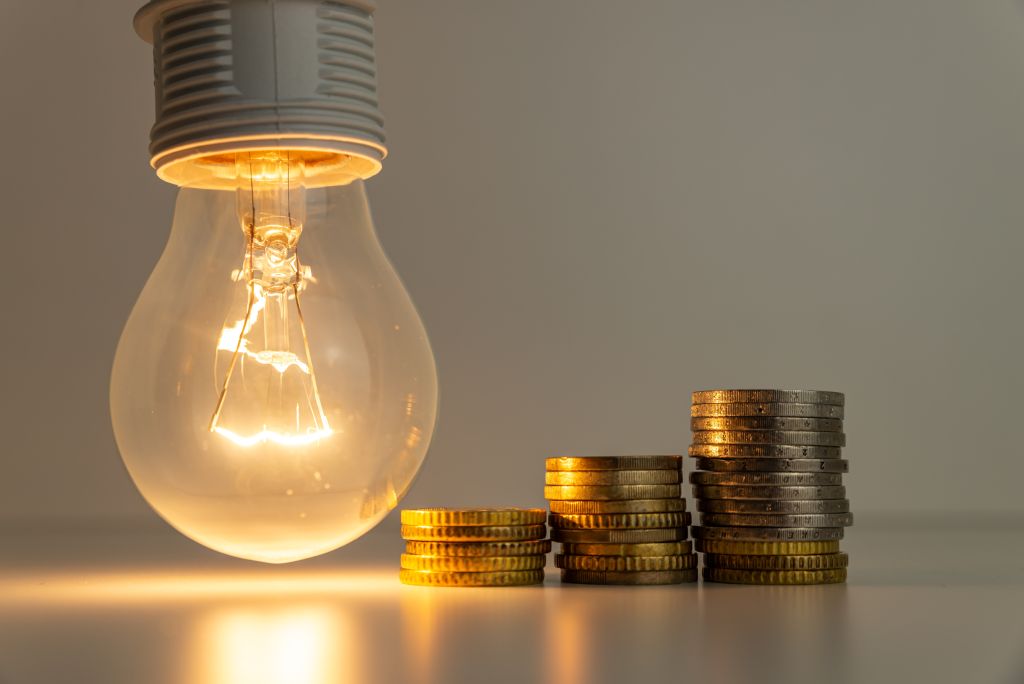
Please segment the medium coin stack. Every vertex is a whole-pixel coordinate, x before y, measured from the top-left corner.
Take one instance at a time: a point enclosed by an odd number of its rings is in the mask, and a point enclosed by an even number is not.
[[[547,553],[551,551],[551,541],[546,539],[545,509],[499,508],[465,509],[429,508],[401,510],[401,533],[406,542],[406,552],[401,557],[400,582],[411,585],[472,587],[530,585],[543,583]]]
[[[562,552],[555,555],[555,565],[561,569],[562,582],[583,584],[658,585],[697,581],[696,556],[687,538],[690,516],[681,497],[681,456],[602,457],[559,457],[546,459],[545,496],[549,501],[552,540],[562,544]]]
[[[689,450],[699,469],[690,476],[701,524],[692,528],[697,550],[703,553],[703,578],[707,581],[747,584],[816,584],[845,582],[849,557],[839,551],[839,541],[853,520],[842,479],[849,463],[840,456],[846,439],[843,431],[844,395],[836,391],[767,390],[717,390],[693,392],[691,411],[692,444]]]

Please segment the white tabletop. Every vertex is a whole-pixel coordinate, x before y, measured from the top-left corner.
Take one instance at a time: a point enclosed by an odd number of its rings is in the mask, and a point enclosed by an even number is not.
[[[552,567],[544,587],[493,589],[439,589],[400,586],[396,577],[401,541],[390,521],[350,547],[312,561],[285,566],[262,566],[210,553],[163,527],[127,528],[40,526],[5,529],[0,538],[0,684],[59,683],[320,684],[330,682],[558,683],[659,681],[744,682],[1024,682],[1024,523],[991,518],[968,521],[865,518],[849,531],[842,547],[852,555],[848,585],[803,587],[752,587],[709,584],[634,588],[561,586]]]

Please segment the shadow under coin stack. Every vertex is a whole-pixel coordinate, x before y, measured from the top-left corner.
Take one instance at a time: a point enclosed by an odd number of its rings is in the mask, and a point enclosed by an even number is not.
[[[404,584],[432,586],[505,586],[543,584],[547,553],[551,551],[551,542],[546,539],[545,511],[541,509],[498,508],[490,509],[437,509],[413,509],[401,511],[401,533],[406,542],[406,552],[401,557],[400,581]]]
[[[563,582],[581,584],[660,585],[697,581],[696,556],[687,538],[690,516],[681,497],[681,456],[639,456],[603,457],[559,457],[546,459],[545,496],[549,501],[552,541],[562,542],[562,552],[554,557]]]
[[[703,553],[703,576],[706,581],[748,584],[817,584],[845,582],[849,556],[839,551],[839,541],[853,520],[842,479],[849,462],[840,458],[843,445],[844,394],[836,392],[800,390],[713,390],[693,393],[691,412],[692,444],[688,453],[696,459],[698,471],[690,476],[701,524],[692,528],[697,550]]]

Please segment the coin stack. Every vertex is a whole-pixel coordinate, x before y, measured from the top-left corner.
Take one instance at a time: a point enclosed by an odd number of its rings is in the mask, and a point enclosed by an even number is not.
[[[566,583],[643,585],[674,584],[697,581],[696,556],[687,538],[690,516],[681,497],[681,456],[636,456],[602,457],[559,457],[546,459],[545,496],[549,501],[552,540],[562,543],[562,552],[555,555],[555,565],[561,569],[561,580]]]
[[[429,508],[402,510],[401,515],[401,533],[406,542],[406,552],[401,557],[400,581],[405,584],[427,586],[508,586],[542,584],[547,554],[551,549],[551,542],[546,539],[545,510],[509,508],[460,509]]]
[[[703,553],[705,581],[751,584],[809,584],[838,583],[847,580],[848,555],[839,551],[839,541],[853,520],[841,475],[848,471],[848,462],[840,457],[843,445],[844,395],[839,392],[799,390],[713,390],[694,392],[691,409],[692,444],[688,453],[696,459],[698,470],[690,476],[701,524],[693,528],[697,550]]]

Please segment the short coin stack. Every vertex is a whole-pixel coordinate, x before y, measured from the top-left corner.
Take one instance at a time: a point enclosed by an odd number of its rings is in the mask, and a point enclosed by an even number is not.
[[[840,459],[843,445],[844,395],[835,391],[767,390],[712,390],[692,393],[691,422],[693,441],[688,453],[696,459],[698,471],[690,476],[701,524],[693,528],[697,550],[703,553],[705,581],[751,584],[816,584],[845,582],[849,557],[839,551],[839,541],[853,520],[841,475],[848,470],[848,461]]]
[[[401,533],[406,542],[406,552],[401,557],[400,581],[405,584],[431,586],[508,586],[542,584],[547,554],[551,549],[551,542],[546,539],[545,510],[509,508],[461,509],[430,508],[401,511]]]
[[[687,538],[690,516],[681,497],[681,456],[559,457],[546,459],[545,497],[549,500],[552,540],[562,543],[562,553],[555,555],[555,565],[561,569],[561,580],[566,583],[643,585],[674,584],[697,581],[696,556]]]

